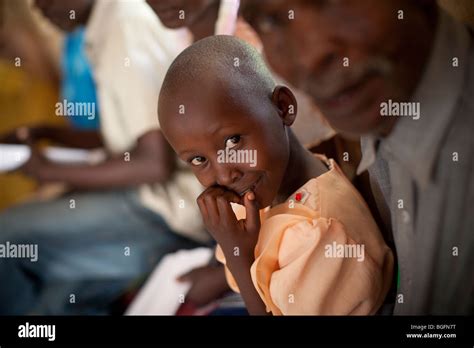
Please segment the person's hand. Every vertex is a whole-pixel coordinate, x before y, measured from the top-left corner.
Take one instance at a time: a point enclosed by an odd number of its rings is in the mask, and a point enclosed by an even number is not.
[[[248,265],[254,262],[254,251],[258,238],[260,227],[260,223],[259,208],[254,193],[250,191],[246,193],[243,199],[236,193],[219,186],[208,187],[198,198],[197,201],[205,225],[210,233],[221,247],[226,259],[227,263],[230,269],[239,260],[244,262],[239,265]],[[232,202],[241,204],[242,200],[246,210],[246,219],[238,221],[234,213],[230,204]]]
[[[50,165],[50,163],[39,151],[35,146],[30,146],[31,150],[31,155],[27,162],[21,166],[18,170],[30,177],[39,181],[43,181],[43,172],[46,167]]]
[[[226,291],[230,290],[225,277],[225,273],[223,265],[213,266],[208,265],[203,267],[196,268],[178,278],[178,281],[183,282],[187,281],[191,283],[191,287],[186,296],[186,301],[189,301],[198,306],[203,306],[221,297]]]
[[[24,126],[25,127],[20,127],[11,132],[4,135],[0,136],[0,143],[21,144],[28,144],[33,142],[33,134],[32,128]]]

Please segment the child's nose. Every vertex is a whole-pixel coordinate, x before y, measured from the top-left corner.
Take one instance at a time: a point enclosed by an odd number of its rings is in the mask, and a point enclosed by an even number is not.
[[[236,167],[230,164],[225,164],[219,163],[217,164],[216,165],[216,181],[218,185],[223,186],[229,186],[233,184],[237,181],[238,181],[242,174]]]

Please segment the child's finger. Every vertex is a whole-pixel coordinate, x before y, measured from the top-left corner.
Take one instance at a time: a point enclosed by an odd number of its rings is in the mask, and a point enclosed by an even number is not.
[[[203,198],[201,197],[200,196],[197,200],[197,203],[204,221],[206,221],[208,218],[208,212]]]
[[[226,190],[223,195],[224,198],[230,203],[230,202],[240,204],[242,204],[242,198],[236,193],[232,191]]]
[[[260,218],[258,204],[254,192],[250,191],[251,192],[246,193],[244,199],[244,203],[246,210],[246,217],[245,222],[246,230],[252,232],[258,232],[260,228]]]
[[[219,212],[219,216],[224,220],[228,222],[232,222],[237,223],[237,219],[233,211],[229,201],[228,197],[224,197],[222,196],[217,198],[217,204]]]
[[[206,189],[197,200],[202,215],[205,222],[209,222],[214,225],[218,225],[221,218],[227,220],[235,217],[231,208],[230,202],[242,204],[242,200],[240,196],[234,192],[218,186],[214,186]],[[222,201],[220,204],[221,208],[219,208],[218,201]],[[226,215],[221,217],[221,212]]]
[[[209,221],[214,225],[217,225],[219,221],[219,214],[218,210],[215,196],[210,195],[206,195],[204,198],[204,203],[206,207]]]
[[[242,204],[242,199],[238,194],[233,191],[224,188],[219,186],[215,186],[208,189],[208,194],[213,196],[217,198],[218,197],[224,197],[228,202],[239,203],[237,204]]]

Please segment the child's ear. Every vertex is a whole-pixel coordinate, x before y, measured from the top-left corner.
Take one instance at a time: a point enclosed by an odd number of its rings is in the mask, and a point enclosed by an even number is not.
[[[296,99],[294,95],[289,88],[280,85],[275,87],[272,96],[272,103],[278,108],[279,114],[283,121],[286,126],[291,126],[294,122],[296,117],[297,111],[297,103]]]

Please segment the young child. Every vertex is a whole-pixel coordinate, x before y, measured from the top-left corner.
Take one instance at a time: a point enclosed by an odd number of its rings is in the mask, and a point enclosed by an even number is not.
[[[385,244],[365,202],[344,176],[334,161],[313,155],[298,142],[290,128],[296,118],[296,102],[291,90],[282,86],[276,86],[258,52],[244,42],[229,36],[214,36],[199,41],[181,53],[175,60],[166,75],[159,97],[158,112],[163,133],[180,158],[191,166],[197,178],[206,189],[197,200],[205,224],[219,245],[215,255],[225,264],[229,286],[241,293],[250,314],[296,315],[301,314],[373,314],[379,309],[389,289],[393,270],[393,258],[391,250]]]

